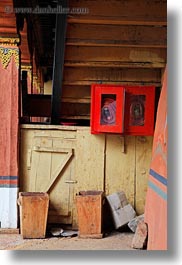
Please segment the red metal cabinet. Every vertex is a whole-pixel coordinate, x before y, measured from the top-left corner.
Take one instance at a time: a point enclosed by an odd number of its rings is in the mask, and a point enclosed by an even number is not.
[[[94,84],[92,86],[91,99],[91,133],[95,134],[100,133],[106,132],[111,133],[119,133],[125,135],[153,135],[154,127],[154,119],[155,97],[155,87],[151,86],[124,86],[104,85]]]
[[[124,96],[125,92],[123,87],[119,86],[106,85],[102,85],[94,84],[96,85],[92,85],[92,90],[91,95],[92,99],[91,104],[91,131],[93,134],[105,132],[116,133],[123,133],[124,131]]]
[[[124,133],[127,135],[153,135],[154,129],[154,121],[155,99],[155,87],[151,86],[145,86],[139,87],[133,86],[134,87],[129,86],[131,87],[125,87],[125,102],[124,123]]]

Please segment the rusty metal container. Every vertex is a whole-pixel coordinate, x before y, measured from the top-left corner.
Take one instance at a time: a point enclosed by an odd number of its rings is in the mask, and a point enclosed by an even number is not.
[[[19,194],[18,203],[20,207],[20,228],[21,234],[23,238],[45,238],[47,222],[48,209],[49,205],[49,196],[47,193],[39,192],[20,192]]]
[[[93,190],[95,191],[80,191],[76,196],[76,202],[78,218],[79,233],[79,237],[82,238],[101,238],[103,237],[102,226],[102,216],[104,197],[104,193],[101,191],[97,191]]]

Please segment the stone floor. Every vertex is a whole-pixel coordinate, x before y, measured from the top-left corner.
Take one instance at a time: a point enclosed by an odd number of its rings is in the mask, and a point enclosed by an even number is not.
[[[47,237],[44,239],[23,239],[20,234],[0,234],[0,249],[3,250],[135,250],[131,248],[131,244],[134,234],[131,232],[124,232],[112,231],[104,236],[102,239],[82,239],[77,236],[73,237]]]

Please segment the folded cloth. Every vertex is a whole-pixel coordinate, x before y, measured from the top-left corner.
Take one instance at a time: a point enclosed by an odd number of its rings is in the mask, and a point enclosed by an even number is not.
[[[116,101],[110,98],[106,98],[104,102],[104,104],[101,110],[101,124],[104,125],[110,125],[115,124],[116,120]]]

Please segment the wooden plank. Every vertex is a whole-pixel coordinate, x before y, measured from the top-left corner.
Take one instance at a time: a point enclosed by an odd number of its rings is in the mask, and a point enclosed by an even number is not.
[[[104,157],[105,139],[105,135],[99,135],[95,136],[90,134],[90,127],[80,128],[78,126],[77,135],[77,142],[75,152],[76,161],[75,174],[75,178],[77,181],[74,192],[77,193],[84,190],[88,191],[89,190],[95,190],[104,191]],[[73,226],[77,227],[77,210],[74,204],[73,215]]]
[[[72,116],[89,115],[90,113],[90,104],[76,103],[62,103],[62,108],[60,117],[61,116],[68,115],[68,116]]]
[[[76,120],[74,121],[79,120],[90,120],[90,115],[73,115],[75,116],[67,115],[61,115],[62,120],[63,119]]]
[[[66,166],[73,154],[72,150],[70,150],[66,155],[64,159],[61,164],[59,164],[53,173],[51,177],[51,181],[50,182],[46,187],[44,190],[46,192],[48,192],[49,191],[56,180],[61,173],[62,171]],[[65,152],[64,150],[63,152]]]
[[[69,81],[73,82],[74,81],[91,81],[92,83],[97,82],[105,82],[103,81],[112,82],[112,81],[119,82],[127,81],[134,82],[140,82],[138,81],[145,82],[161,82],[161,73],[160,69],[134,69],[130,68],[126,69],[122,68],[121,69],[105,68],[86,68],[79,67],[81,68],[76,68],[66,67],[64,70],[64,82],[68,83]]]
[[[101,25],[79,24],[68,24],[67,36],[66,37],[68,42],[76,40],[79,41],[92,41],[96,42],[105,43],[104,42],[113,44],[134,45],[153,45],[158,46],[156,45],[166,46],[167,42],[167,27],[143,26],[136,26],[130,25],[132,26],[119,25],[121,26],[115,25]]]
[[[117,135],[107,135],[106,150],[106,158],[105,179],[106,195],[114,193],[120,191],[124,191],[129,202],[134,206],[135,196],[135,137],[131,136],[125,136],[125,151],[123,154],[123,140],[121,136]]]
[[[53,147],[55,148],[47,147],[34,146],[33,149],[33,151],[42,152],[57,153],[72,153],[72,150],[71,150],[67,148],[61,148]]]
[[[90,46],[86,47],[74,46],[67,46],[65,53],[65,66],[69,66],[69,63],[76,67],[78,63],[79,64],[83,64],[84,67],[89,63],[96,65],[96,63],[100,64],[104,64],[108,67],[111,62],[119,66],[120,64],[126,66],[127,64],[131,64],[136,65],[141,63],[142,67],[148,64],[151,67],[159,67],[166,63],[167,57],[166,49],[143,48],[111,47],[96,47]]]
[[[104,185],[103,181],[104,163],[104,142],[105,136],[103,135],[99,135],[95,136],[90,134],[90,128],[88,127],[89,128],[85,128],[85,130],[81,129],[77,131],[77,135],[76,158],[76,178],[78,182],[77,188],[78,192],[81,190],[103,190],[103,185]]]
[[[67,98],[62,98],[62,100],[61,101],[65,103],[78,103],[89,104],[91,100],[90,98],[79,98],[65,97]]]
[[[117,0],[97,0],[99,1],[93,0],[74,0],[69,2],[69,6],[75,8],[75,7],[80,8],[87,8],[87,12],[77,16],[85,18],[95,17],[100,18],[107,18],[111,16],[119,19],[125,21],[167,21],[167,0],[158,0],[160,1],[155,0],[151,1],[141,0],[136,1],[134,0],[123,1]]]
[[[150,165],[151,160],[152,150],[153,137],[138,136],[137,138],[136,136],[136,185],[135,189],[136,189],[135,201],[135,205],[137,212],[138,216],[139,215],[144,213],[145,202],[147,189],[148,177]]]
[[[165,43],[162,44],[162,43],[155,42],[151,43],[139,43],[133,42],[129,43],[123,43],[122,41],[108,40],[90,40],[86,39],[82,40],[78,39],[67,39],[66,46],[80,46],[85,47],[89,46],[98,47],[116,47],[135,48],[158,48],[162,49],[167,48],[167,44]]]
[[[63,85],[63,89],[62,94],[63,98],[69,97],[80,98],[89,98],[91,94],[91,87],[89,86],[75,86]]]
[[[68,19],[68,23],[81,24],[86,24],[105,25],[137,25],[156,26],[167,26],[167,21],[160,18],[158,18],[158,20],[153,21],[151,17],[151,20],[142,20],[142,16],[140,20],[134,20],[135,17],[130,20],[126,18],[120,18],[111,16],[107,17],[93,16],[70,16]]]
[[[153,86],[159,87],[161,86],[161,82],[157,81],[150,80],[146,81],[141,80],[139,81],[132,80],[128,81],[123,80],[117,81],[113,81],[106,80],[102,81],[103,84],[108,84],[109,81],[109,84],[118,85],[131,85],[136,86],[140,85]],[[94,83],[100,83],[102,82],[99,80],[87,80],[85,81],[64,81],[63,85],[74,86],[90,86]]]
[[[33,129],[28,129],[21,129],[20,132],[20,142],[21,140],[20,149],[20,159],[21,163],[19,164],[20,166],[19,172],[20,176],[19,181],[20,179],[20,191],[29,191],[30,183],[30,170],[32,158],[32,152],[31,154],[32,146],[32,141],[34,133]]]
[[[104,68],[108,67],[109,68],[163,68],[165,67],[165,63],[160,63],[142,62],[103,62],[105,61],[99,62],[80,62],[66,61],[64,65],[68,67],[91,67]]]

